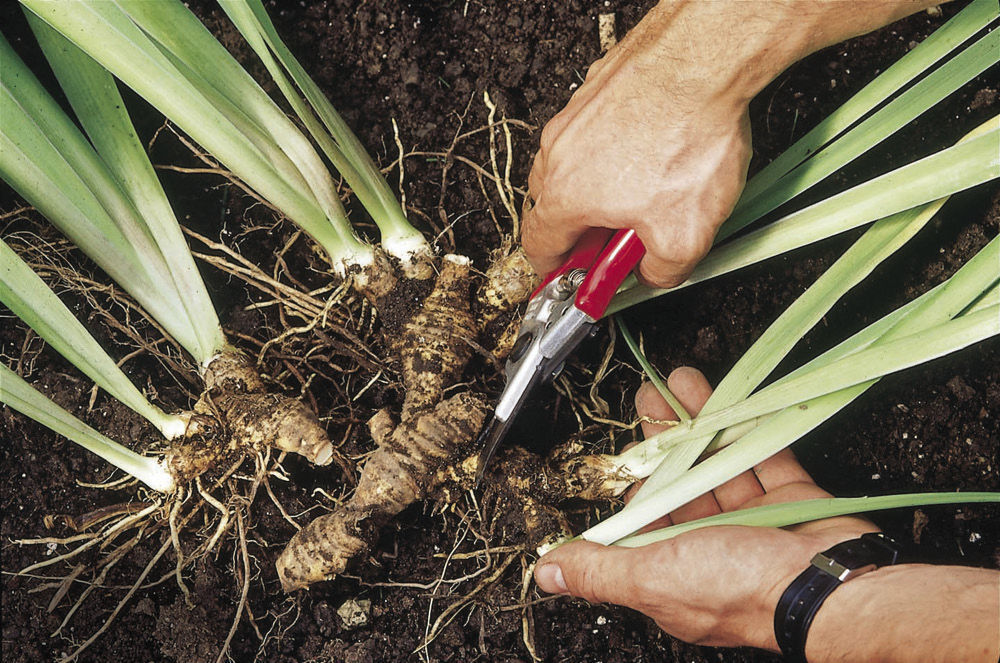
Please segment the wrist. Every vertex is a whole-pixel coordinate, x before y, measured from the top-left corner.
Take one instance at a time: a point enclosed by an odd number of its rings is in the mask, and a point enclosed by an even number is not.
[[[780,649],[776,639],[774,621],[779,601],[786,590],[799,575],[808,567],[817,551],[828,547],[825,541],[806,537],[787,537],[783,543],[783,554],[772,558],[773,567],[767,575],[761,575],[756,590],[733,605],[730,613],[724,621],[733,633],[732,642],[740,646],[752,647],[778,653]]]
[[[1000,573],[989,569],[919,564],[907,564],[882,568],[846,583],[832,594],[817,615],[810,631],[805,650],[809,663],[857,660],[881,661],[887,663],[957,661],[994,663],[1000,653],[1000,637],[995,626],[1000,620]]]
[[[696,0],[661,0],[645,17],[625,41],[626,50],[640,51],[651,45],[652,61],[669,68],[670,92],[690,93],[742,107],[789,66],[815,51],[888,24],[917,11],[938,4],[943,0],[843,0],[836,2],[793,0],[758,0],[751,2],[731,2]]]
[[[736,3],[695,0],[663,0],[649,12],[638,28],[644,28],[655,36],[655,61],[668,68],[672,91],[687,91],[702,98],[743,107],[784,69],[811,52],[818,16],[802,21],[801,2],[782,0]]]

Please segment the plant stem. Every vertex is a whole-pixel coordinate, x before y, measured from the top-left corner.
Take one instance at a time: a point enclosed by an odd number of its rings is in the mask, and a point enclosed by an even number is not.
[[[120,284],[129,284],[129,290],[153,317],[162,321],[168,332],[185,347],[197,348],[197,339],[187,319],[183,304],[167,290],[166,294],[161,285],[172,281],[162,262],[145,258],[157,255],[158,249],[145,231],[126,220],[138,214],[91,145],[16,55],[4,39],[0,38],[0,51],[5,65],[0,69],[0,115],[4,120],[0,132],[0,175],[31,204],[41,212]]]
[[[721,242],[745,226],[790,200],[866,152],[997,62],[1000,51],[1000,32],[993,30],[962,51],[851,128],[848,132],[817,153],[820,148],[818,137],[831,128],[826,125],[830,117],[800,142],[811,147],[807,160],[795,145],[749,182],[734,212],[719,231],[715,242]],[[971,36],[990,15],[984,4],[969,6],[971,21],[962,21],[964,13],[928,38],[925,43],[933,41],[932,55],[939,57],[946,51],[940,46],[950,46],[933,37],[958,21],[965,29],[960,33],[954,33],[952,41],[966,35]],[[802,156],[804,162],[783,174],[774,182],[773,175],[787,167],[786,155]],[[835,113],[834,117],[858,98],[865,99],[864,107],[872,109],[877,102],[864,91]],[[920,51],[919,46],[896,65]]]
[[[221,6],[260,58],[287,100],[319,146],[346,180],[365,208],[372,216],[381,231],[383,248],[390,254],[405,262],[417,254],[429,254],[429,248],[422,234],[411,226],[387,183],[357,138],[319,89],[281,39],[260,0],[219,0]]]
[[[202,57],[199,52],[172,58],[146,34],[117,3],[53,3],[40,0],[21,0],[23,5],[73,42],[164,114],[224,164],[313,237],[329,254],[335,268],[342,271],[350,264],[367,264],[371,259],[371,249],[357,239],[345,217],[329,207],[325,210],[308,187],[304,189],[289,179],[287,169],[282,170],[272,151],[266,154],[206,96],[205,81],[179,69],[178,64]],[[154,10],[159,3],[139,3],[138,7]],[[255,93],[248,87],[242,100],[251,100]],[[217,92],[212,98],[218,100],[220,96]],[[169,26],[163,30],[169,34]]]
[[[728,512],[624,538],[614,544],[626,547],[638,547],[669,539],[688,532],[707,527],[720,526],[782,527],[840,516],[897,508],[951,504],[990,503],[1000,503],[1000,492],[966,492],[940,493],[928,492],[868,497],[846,498],[823,498],[763,506]]]
[[[844,407],[874,383],[870,380],[809,400],[806,409],[789,407],[761,421],[758,426],[737,441],[682,474],[662,474],[660,480],[654,473],[623,510],[584,533],[585,538],[608,544],[637,530],[664,514],[728,480],[786,447]],[[870,361],[896,339],[902,339],[911,348],[902,350],[915,358],[921,349],[932,350],[929,346],[917,349],[923,343],[913,343],[914,338],[922,334],[926,337],[941,334],[938,343],[958,340],[942,338],[952,328],[941,322],[963,311],[996,285],[998,278],[995,266],[1000,260],[1000,238],[996,238],[945,283],[899,311],[893,313],[808,364],[774,386],[779,386],[841,362],[838,371],[849,365],[843,359],[855,359],[860,363]],[[993,304],[971,312],[979,318],[971,325],[982,326],[985,333],[1000,334],[1000,305]],[[650,439],[662,442],[672,431],[667,431]],[[934,328],[933,332],[913,334],[914,330]],[[627,452],[632,454],[650,440]]]
[[[628,347],[650,381],[682,422],[687,422],[691,421],[691,416],[676,397],[672,393],[661,378],[658,372],[649,361],[635,340],[621,315],[615,315],[614,319]]]
[[[806,402],[820,396],[868,382],[882,376],[943,356],[1000,333],[1000,308],[991,306],[948,322],[934,326],[896,340],[882,339],[871,347],[839,359],[789,377],[723,409],[700,415],[689,423],[676,426],[656,436],[659,444],[669,446],[672,440],[700,433],[714,433],[728,427],[791,407],[808,408]]]
[[[9,406],[71,440],[144,483],[153,490],[166,493],[174,488],[174,479],[167,470],[154,459],[137,454],[103,435],[61,408],[32,387],[4,364],[0,364],[0,400]]]
[[[696,267],[687,281],[672,289],[654,289],[637,285],[619,292],[608,308],[608,315],[651,298],[719,276],[902,211],[907,210],[1000,177],[1000,116],[990,119],[969,135],[975,137],[840,193],[733,240],[711,251]]]
[[[49,26],[29,13],[29,22],[70,103],[111,176],[134,207],[135,213],[119,219],[119,225],[128,224],[150,237],[158,250],[142,254],[144,263],[155,261],[160,263],[159,272],[169,274],[169,281],[158,283],[162,292],[170,291],[186,312],[186,320],[197,340],[197,347],[186,348],[202,366],[228,345],[213,305],[176,218],[135,130],[113,78],[104,68]]]
[[[0,241],[0,301],[25,322],[50,345],[106,391],[152,423],[170,440],[183,432],[187,426],[183,417],[167,414],[147,400],[79,321],[27,264],[4,242]]]
[[[701,414],[705,415],[744,399],[756,389],[809,330],[852,288],[863,280],[886,258],[900,248],[933,218],[946,199],[942,199],[916,209],[897,214],[877,222],[858,240],[764,332],[744,354],[722,380],[703,407]],[[665,454],[641,448],[644,441],[619,458],[624,471],[635,476],[646,477],[660,464],[667,464],[675,468],[674,472],[687,470],[713,440],[714,432],[689,438]],[[736,439],[755,425],[754,420],[722,434]]]

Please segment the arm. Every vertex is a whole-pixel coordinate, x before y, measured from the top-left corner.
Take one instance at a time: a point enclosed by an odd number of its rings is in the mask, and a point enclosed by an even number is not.
[[[587,542],[569,543],[540,558],[534,573],[541,590],[580,597],[592,602],[612,602],[642,611],[669,634],[693,643],[717,646],[752,646],[777,652],[772,620],[780,596],[817,552],[876,529],[868,520],[843,516],[784,529],[735,527],[706,528],[640,548],[607,547]],[[807,636],[806,653],[809,663],[840,663],[868,661],[884,663],[995,662],[1000,652],[1000,571],[964,567],[906,564],[879,569],[851,580],[838,587],[821,606]],[[787,450],[672,513],[655,526],[687,521],[716,513],[765,504],[827,497]],[[692,369],[677,369],[667,383],[688,410],[696,413],[711,393],[705,378]],[[654,420],[667,420],[675,415],[648,383],[636,395],[638,414]],[[653,435],[664,427],[643,423],[644,435]]]
[[[880,569],[846,583],[834,591],[820,610],[811,628],[806,647],[807,659],[811,662],[883,661],[887,663],[968,661],[994,663],[1000,655],[1000,572],[986,569],[948,566],[902,565]]]
[[[751,152],[747,103],[788,65],[821,48],[881,26],[933,4],[937,0],[764,0],[742,1],[702,0],[665,0],[654,7],[621,42],[591,66],[585,82],[566,105],[545,127],[528,182],[535,205],[525,211],[522,238],[527,256],[541,274],[556,268],[587,227],[635,228],[649,252],[640,265],[640,275],[651,284],[666,287],[681,283],[709,249],[719,226],[731,212],[743,188]]]

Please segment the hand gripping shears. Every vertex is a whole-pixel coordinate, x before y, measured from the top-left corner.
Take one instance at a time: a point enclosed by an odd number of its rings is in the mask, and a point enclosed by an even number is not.
[[[587,335],[596,332],[596,323],[604,314],[611,300],[624,280],[638,264],[646,250],[633,229],[614,230],[594,227],[582,237],[561,267],[548,274],[530,298],[518,337],[505,365],[506,384],[491,418],[479,436],[478,444],[482,445],[476,476],[476,485],[480,483],[486,467],[530,392],[540,384],[551,381],[559,375],[568,356]]]

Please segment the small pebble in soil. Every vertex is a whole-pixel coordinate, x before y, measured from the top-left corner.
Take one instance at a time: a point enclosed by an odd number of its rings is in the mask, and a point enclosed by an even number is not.
[[[338,608],[337,613],[345,629],[350,630],[364,626],[368,624],[371,607],[371,601],[368,599],[348,599]]]

